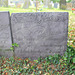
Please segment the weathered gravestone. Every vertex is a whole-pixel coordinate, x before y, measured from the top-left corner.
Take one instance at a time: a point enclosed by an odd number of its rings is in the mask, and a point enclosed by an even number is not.
[[[48,6],[50,8],[52,8],[52,4],[50,2]]]
[[[75,3],[72,3],[72,7],[75,8]]]
[[[54,3],[54,8],[58,8],[58,3]]]
[[[9,12],[0,12],[0,56],[8,56],[6,57],[12,56],[12,52],[11,51],[7,51],[9,48],[10,50],[11,44],[12,46],[11,38],[10,25],[10,24],[9,20],[10,22],[9,17],[10,17]]]
[[[48,55],[53,55],[57,53],[58,54],[63,55],[67,48],[67,41],[68,25],[68,13],[66,12],[41,12],[39,13],[13,13],[11,16],[11,22],[13,37],[13,42],[19,44],[19,47],[15,48],[15,55],[22,58],[29,57],[32,59],[36,59],[41,56],[42,57],[44,57]]]
[[[34,6],[34,4],[32,0],[30,0],[30,5],[33,6]]]
[[[2,6],[7,7],[8,7],[8,0],[2,0]]]
[[[29,8],[30,2],[30,0],[25,0],[24,5],[23,3],[23,7],[24,9]]]
[[[68,10],[72,10],[72,3],[67,3],[67,8]]]
[[[0,0],[0,8],[2,5],[2,0]]]
[[[75,8],[75,0],[70,1],[72,2],[72,7]]]
[[[44,6],[44,8],[48,8],[50,1],[51,0],[43,0]]]

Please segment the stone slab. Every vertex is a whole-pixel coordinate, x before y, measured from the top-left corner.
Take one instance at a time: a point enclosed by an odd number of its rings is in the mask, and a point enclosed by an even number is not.
[[[11,24],[13,36],[13,42],[19,44],[19,47],[15,48],[15,55],[22,58],[26,58],[30,57],[32,59],[36,59],[41,56],[42,57],[44,57],[50,55],[54,55],[56,53],[62,55],[63,55],[67,48],[67,43],[68,27],[68,13],[66,12],[39,12],[35,13],[13,13],[11,16]]]
[[[9,50],[12,45],[11,36],[10,26],[10,22],[9,18],[10,20],[10,16],[9,12],[0,12],[0,56],[4,56],[8,57],[12,56],[12,52],[10,51],[8,51],[7,52],[8,48]]]

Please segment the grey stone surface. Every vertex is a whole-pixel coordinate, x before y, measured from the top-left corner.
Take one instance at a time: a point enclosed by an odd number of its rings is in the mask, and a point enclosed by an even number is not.
[[[48,55],[54,55],[56,53],[62,55],[63,55],[67,48],[67,42],[68,26],[68,13],[66,12],[40,12],[40,13],[38,12],[36,13],[13,13],[11,16],[11,22],[13,37],[13,42],[19,44],[19,47],[15,48],[15,55],[22,58],[26,58],[30,57],[32,59],[36,59],[41,56],[42,57],[44,57]]]
[[[9,17],[10,17],[9,12],[0,12],[0,56],[7,56],[8,57],[12,56],[12,52],[10,51],[5,51],[9,49],[10,49],[11,45],[12,45],[11,38],[10,26]]]

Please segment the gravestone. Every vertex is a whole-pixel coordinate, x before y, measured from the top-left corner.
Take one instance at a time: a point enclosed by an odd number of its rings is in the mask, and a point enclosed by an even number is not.
[[[34,5],[36,8],[36,0],[33,0]]]
[[[40,1],[40,4],[43,5],[43,3],[44,2]]]
[[[67,8],[68,10],[72,10],[72,3],[67,3]]]
[[[30,0],[25,0],[23,7],[24,9],[29,8],[30,2]]]
[[[16,6],[17,8],[21,8],[21,3],[18,3]]]
[[[48,6],[50,2],[50,0],[43,0],[44,6],[44,8],[48,8]]]
[[[68,13],[66,12],[40,12],[40,13],[38,12],[36,13],[13,13],[11,16],[11,23],[13,38],[13,42],[18,44],[20,46],[16,48],[15,49],[15,55],[22,58],[26,58],[30,57],[32,59],[36,59],[41,56],[41,57],[45,57],[45,56],[57,54],[63,55],[67,48],[67,42],[68,26]]]
[[[58,3],[54,3],[54,8],[58,8]]]
[[[52,8],[52,4],[50,3],[49,2],[48,8]]]
[[[11,39],[10,25],[10,21],[9,23],[10,19],[9,21],[10,17],[9,12],[0,12],[0,56],[4,56],[8,57],[12,56],[12,52],[10,51],[6,51],[9,50],[12,44]]]
[[[0,8],[2,5],[2,0],[0,0]]]
[[[75,8],[75,0],[72,0],[71,3],[72,3],[72,7]]]
[[[7,7],[8,7],[8,0],[2,0],[2,6]]]
[[[32,0],[30,0],[30,5],[33,6],[34,6],[34,4]]]
[[[53,5],[51,6],[54,7],[54,5],[53,1],[49,2]]]
[[[8,0],[0,0],[0,6],[3,7],[1,6],[8,7]]]
[[[72,7],[75,8],[75,3],[72,3]]]

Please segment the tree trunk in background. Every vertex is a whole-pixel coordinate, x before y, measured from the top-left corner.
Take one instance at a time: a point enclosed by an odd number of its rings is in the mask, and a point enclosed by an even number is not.
[[[60,0],[60,9],[66,9],[66,0]]]

